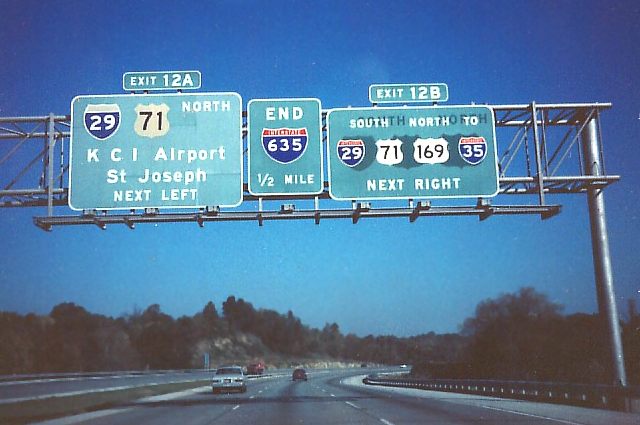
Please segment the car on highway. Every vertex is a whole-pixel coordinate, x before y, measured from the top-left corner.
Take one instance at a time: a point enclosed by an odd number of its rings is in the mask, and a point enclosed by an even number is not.
[[[307,381],[307,374],[305,370],[301,368],[298,368],[293,371],[292,379],[293,381],[302,380]]]
[[[246,369],[248,375],[262,375],[264,372],[266,368],[265,364],[261,361],[258,362],[249,364]]]
[[[212,391],[214,394],[224,392],[239,392],[244,393],[247,389],[244,373],[242,367],[234,365],[230,366],[222,366],[217,369],[211,381]]]

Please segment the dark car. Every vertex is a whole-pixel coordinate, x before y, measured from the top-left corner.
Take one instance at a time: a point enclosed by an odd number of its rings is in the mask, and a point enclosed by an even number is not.
[[[292,381],[301,380],[307,381],[307,375],[305,370],[301,368],[298,368],[293,371]]]

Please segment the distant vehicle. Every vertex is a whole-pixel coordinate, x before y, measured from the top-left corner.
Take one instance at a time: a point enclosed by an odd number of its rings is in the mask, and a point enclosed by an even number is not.
[[[359,366],[362,368],[366,368],[368,367],[367,363],[363,363]]]
[[[307,381],[307,374],[305,370],[301,368],[298,368],[293,371],[292,379],[293,381],[302,380]]]
[[[260,362],[249,364],[247,367],[247,374],[250,375],[262,375],[264,372],[266,368],[264,363],[260,361]]]
[[[409,367],[405,364],[402,364],[398,367],[402,368],[406,368]]]
[[[233,365],[234,366],[227,366],[219,367],[216,372],[211,381],[212,391],[214,394],[222,392],[230,392],[235,391],[243,393],[247,390],[245,379],[245,376],[241,367]]]

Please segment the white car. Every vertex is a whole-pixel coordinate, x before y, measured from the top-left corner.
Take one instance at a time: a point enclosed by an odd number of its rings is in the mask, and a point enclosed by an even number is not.
[[[242,367],[233,365],[235,366],[227,366],[219,367],[212,378],[211,384],[213,393],[238,391],[237,392],[245,393],[247,388],[246,386],[245,377]]]

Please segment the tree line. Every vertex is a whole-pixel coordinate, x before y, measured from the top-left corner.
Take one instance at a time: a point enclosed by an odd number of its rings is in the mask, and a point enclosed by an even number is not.
[[[290,310],[285,314],[266,309],[256,309],[250,302],[230,296],[222,304],[222,314],[218,313],[214,302],[208,302],[201,311],[190,317],[185,315],[176,319],[161,311],[160,305],[154,304],[144,310],[114,318],[92,313],[73,303],[63,303],[55,306],[48,315],[20,314],[0,311],[0,374],[16,374],[54,372],[83,372],[121,370],[148,370],[202,368],[204,354],[209,354],[213,368],[216,364],[233,362],[241,364],[259,359],[278,367],[309,361],[329,361],[373,362],[382,364],[407,363],[423,358],[446,359],[452,342],[459,345],[465,338],[458,335],[429,335],[410,338],[400,338],[392,336],[369,336],[362,338],[352,334],[344,335],[336,323],[328,323],[321,330],[304,325]]]
[[[546,296],[529,287],[512,294],[504,294],[495,299],[488,299],[479,303],[473,316],[465,320],[461,328],[461,334],[467,339],[458,361],[440,363],[427,360],[419,363],[413,372],[417,375],[441,378],[512,380],[614,384],[612,380],[612,357],[606,324],[597,314],[581,314],[561,315],[562,306],[552,302]],[[633,315],[626,323],[622,323],[623,341],[629,384],[640,384],[640,316]]]
[[[412,364],[415,375],[447,378],[510,379],[567,382],[610,383],[610,353],[605,324],[595,315],[581,314],[563,315],[561,306],[531,288],[524,289],[479,303],[474,315],[465,320],[458,334],[429,333],[412,337],[344,335],[336,323],[327,323],[321,330],[304,325],[290,310],[285,314],[266,309],[257,309],[249,302],[230,295],[222,304],[222,313],[211,300],[197,314],[174,319],[155,304],[144,310],[114,318],[92,313],[73,303],[63,303],[56,306],[46,315],[0,312],[0,374],[202,368],[205,353],[210,356],[213,365],[232,362],[242,364],[261,359],[271,366],[281,367],[313,361],[339,361],[382,364]],[[640,382],[640,368],[636,359],[640,358],[640,318],[635,316],[622,326],[629,381]]]

